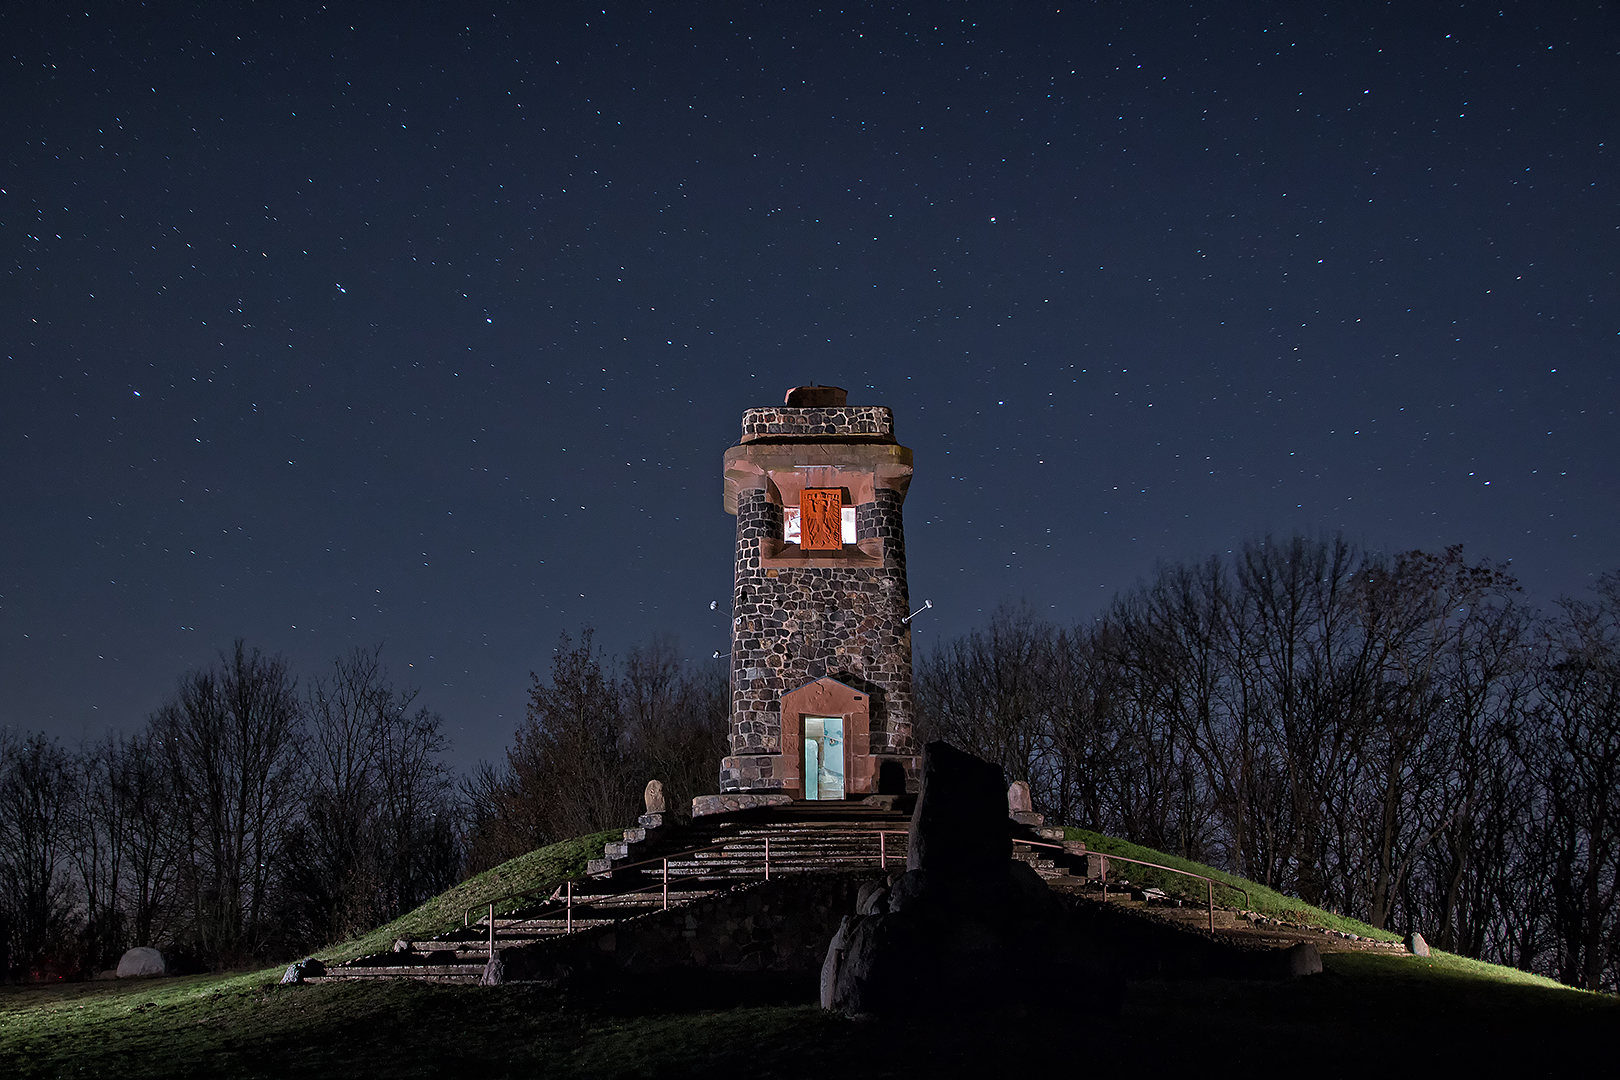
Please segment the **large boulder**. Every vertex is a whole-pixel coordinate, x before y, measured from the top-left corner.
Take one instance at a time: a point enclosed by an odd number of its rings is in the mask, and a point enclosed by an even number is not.
[[[165,959],[159,950],[149,947],[136,947],[128,950],[122,955],[116,970],[117,978],[124,978],[161,976],[167,973],[167,965]]]
[[[1012,849],[1007,817],[1006,784],[1002,768],[943,742],[931,742],[924,748],[921,788],[909,827],[907,869],[936,871],[948,874],[995,877],[1004,873]]]
[[[822,1007],[852,1014],[894,1014],[980,1009],[987,1003],[1033,999],[1117,1008],[1124,985],[1106,963],[1094,937],[1086,935],[1030,866],[1010,859],[1007,788],[999,767],[937,741],[925,748],[922,789],[912,819],[907,871],[886,888],[872,882],[858,894],[856,914],[847,917],[828,947],[821,978]]]
[[[1324,968],[1320,952],[1315,945],[1309,942],[1301,942],[1279,951],[1276,969],[1276,975],[1283,977],[1299,977],[1323,973]]]

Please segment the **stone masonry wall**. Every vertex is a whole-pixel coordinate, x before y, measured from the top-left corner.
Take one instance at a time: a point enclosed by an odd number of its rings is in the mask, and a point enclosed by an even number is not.
[[[871,699],[871,754],[912,756],[918,753],[912,733],[912,678],[909,630],[902,620],[909,611],[900,494],[880,487],[870,502],[857,507],[857,539],[881,538],[885,544],[882,567],[790,567],[766,569],[760,565],[760,540],[780,536],[783,510],[758,489],[739,492],[737,508],[737,557],[733,611],[731,748],[736,766],[722,773],[722,790],[766,790],[783,786],[783,778],[772,773],[781,752],[781,695],[825,674],[867,692]]]
[[[872,436],[893,438],[893,418],[891,409],[879,406],[846,406],[819,408],[793,408],[778,406],[747,409],[743,416],[741,441],[746,442],[775,436],[796,437],[837,436]]]

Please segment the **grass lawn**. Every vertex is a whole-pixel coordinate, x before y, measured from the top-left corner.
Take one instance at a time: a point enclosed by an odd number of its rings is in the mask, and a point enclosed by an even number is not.
[[[846,1078],[978,1073],[995,1078],[1019,1069],[1090,1076],[1100,1069],[1138,1073],[1174,1066],[1221,1073],[1260,1065],[1305,1074],[1522,1069],[1536,1075],[1557,1072],[1596,1053],[1609,1060],[1620,1028],[1620,1000],[1563,988],[1540,978],[1455,957],[1331,953],[1323,975],[1286,982],[1199,980],[1132,983],[1121,1015],[1102,1017],[1057,1012],[1020,997],[1017,987],[990,986],[957,1017],[906,1021],[847,1020],[816,1009],[814,980],[801,977],[699,975],[628,983],[611,991],[551,990],[524,984],[490,988],[388,982],[278,986],[281,969],[136,981],[0,987],[0,1077],[478,1077],[584,1077],[701,1076]],[[539,851],[466,883],[397,923],[322,954],[354,955],[400,936],[460,925],[462,908],[516,887],[544,886],[602,843],[594,837]],[[1257,908],[1315,919],[1300,901],[1254,893]],[[1174,865],[1159,852],[1140,856]],[[1106,838],[1085,836],[1100,851]]]
[[[1400,941],[1402,936],[1371,927],[1363,922],[1312,906],[1303,901],[1207,865],[1083,829],[1065,827],[1066,839],[1083,841],[1089,850],[1152,862],[1208,877],[1216,882],[1215,903],[1227,907],[1242,907],[1284,920],[1389,941]],[[1134,883],[1161,888],[1170,894],[1184,895],[1202,905],[1206,895],[1204,883],[1183,876],[1133,864],[1113,863],[1109,870],[1109,879],[1125,878]]]
[[[388,950],[397,938],[426,939],[462,926],[470,908],[473,922],[487,913],[486,905],[495,901],[498,915],[541,900],[559,883],[585,873],[587,860],[601,856],[604,843],[622,838],[622,830],[611,830],[558,843],[527,853],[466,880],[398,919],[358,937],[320,950],[316,954],[327,962],[340,962]],[[519,891],[528,895],[524,898],[501,900]]]
[[[987,987],[984,999],[966,1018],[933,1022],[849,1021],[807,1004],[815,989],[808,980],[740,976],[642,986],[633,993],[584,994],[519,985],[491,988],[395,983],[276,986],[279,970],[119,983],[0,988],[0,1075],[26,1077],[118,1076],[492,1077],[779,1076],[905,1076],[927,1072],[1004,1074],[1010,1068],[1074,1071],[1077,1065],[1133,1070],[1167,1065],[1296,1066],[1331,1075],[1401,1063],[1451,1068],[1529,1064],[1537,1075],[1584,1052],[1608,1054],[1620,1029],[1620,1000],[1492,976],[1448,959],[1330,953],[1324,975],[1288,982],[1197,980],[1132,984],[1121,1016],[1064,1015],[1000,996],[1007,988]]]

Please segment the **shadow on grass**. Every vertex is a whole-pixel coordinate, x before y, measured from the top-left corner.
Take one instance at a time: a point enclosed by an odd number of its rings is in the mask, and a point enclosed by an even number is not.
[[[277,971],[118,983],[0,988],[0,1076],[163,1076],[526,1077],[885,1076],[1145,1068],[1289,1066],[1333,1075],[1402,1063],[1494,1066],[1521,1060],[1541,1066],[1607,1047],[1620,1024],[1620,1003],[1611,998],[1487,978],[1454,960],[1330,953],[1325,975],[1288,982],[1201,980],[1132,983],[1122,1014],[1103,1018],[1057,1012],[1020,998],[1016,986],[987,986],[956,1015],[895,1020],[847,1020],[814,1007],[815,982],[805,977],[700,973],[689,977],[632,979],[608,987],[559,990],[521,984],[490,988],[395,982],[278,986]]]

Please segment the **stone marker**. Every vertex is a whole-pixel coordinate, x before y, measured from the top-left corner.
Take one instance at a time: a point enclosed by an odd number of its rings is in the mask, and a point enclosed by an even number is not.
[[[1019,824],[1038,828],[1044,827],[1045,817],[1034,810],[1028,784],[1024,781],[1015,781],[1007,790],[1008,815],[1011,820]]]
[[[856,913],[846,918],[825,952],[820,985],[822,1007],[852,1014],[930,1013],[981,1008],[987,998],[1012,992],[1042,1000],[1059,999],[1076,1006],[1118,1010],[1124,981],[1108,965],[1096,940],[1088,939],[1069,918],[1067,909],[1029,864],[1011,859],[1007,790],[1001,768],[938,741],[925,747],[921,790],[912,819],[907,872],[894,879],[885,893],[881,879],[869,882],[857,892]]]
[[[1010,813],[1030,812],[1034,810],[1028,783],[1020,780],[1012,782],[1007,791],[1008,808]]]
[[[1011,842],[1006,821],[1006,787],[1002,768],[943,742],[932,742],[924,748],[922,785],[909,827],[907,869],[993,877],[1004,875],[1011,853]]]
[[[326,969],[324,963],[315,957],[309,957],[289,966],[280,981],[282,985],[296,985],[304,983],[307,978],[325,975]]]
[[[653,779],[648,782],[644,791],[645,812],[649,814],[662,814],[666,812],[666,803],[663,786],[659,780]]]
[[[1421,933],[1414,931],[1407,935],[1405,944],[1408,952],[1413,955],[1421,957],[1429,957],[1431,953],[1430,948]]]
[[[134,947],[123,953],[116,970],[118,978],[161,976],[167,973],[165,958],[157,949],[148,947]]]

